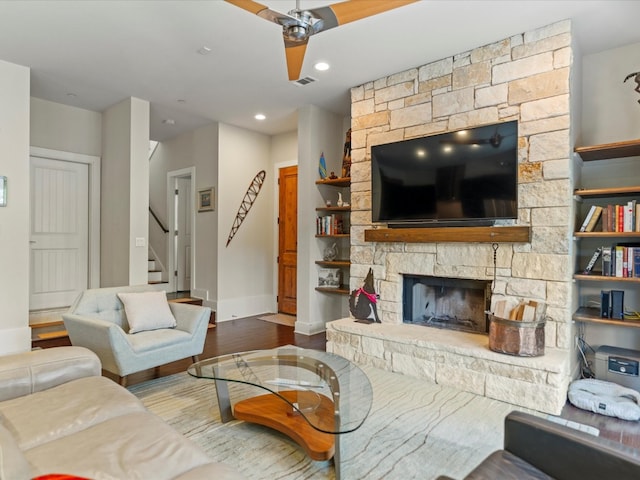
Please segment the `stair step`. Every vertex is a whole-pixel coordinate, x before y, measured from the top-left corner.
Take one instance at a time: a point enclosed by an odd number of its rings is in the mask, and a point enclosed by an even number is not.
[[[171,299],[167,300],[170,302],[179,303],[187,303],[189,304],[202,306],[203,302],[203,300],[199,298],[187,297],[182,297],[184,298],[179,298]]]

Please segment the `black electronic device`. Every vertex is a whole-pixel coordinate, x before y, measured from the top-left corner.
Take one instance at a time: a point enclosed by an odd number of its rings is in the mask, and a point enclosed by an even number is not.
[[[610,318],[610,292],[608,291],[601,291],[600,314],[601,318]]]
[[[611,290],[611,319],[624,319],[624,291],[616,290]]]
[[[387,222],[390,227],[399,227],[455,225],[491,225],[497,220],[517,218],[518,188],[518,121],[510,121],[501,123],[401,141],[371,147],[372,189],[371,193],[373,222]]]

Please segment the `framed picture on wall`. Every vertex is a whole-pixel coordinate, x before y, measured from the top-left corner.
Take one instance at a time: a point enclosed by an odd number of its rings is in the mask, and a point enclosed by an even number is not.
[[[198,193],[198,212],[213,211],[215,210],[215,190],[213,186],[208,188],[199,190]]]

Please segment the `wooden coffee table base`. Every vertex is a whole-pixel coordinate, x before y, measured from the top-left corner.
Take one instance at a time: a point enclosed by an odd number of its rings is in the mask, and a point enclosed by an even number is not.
[[[236,419],[258,424],[272,428],[284,434],[300,445],[311,459],[318,461],[330,460],[334,455],[335,449],[335,442],[334,435],[321,432],[312,427],[299,412],[295,412],[291,405],[275,394],[267,394],[238,401],[233,408],[233,414]],[[324,395],[319,395],[320,402],[317,408],[312,412],[304,414],[323,430],[332,431],[335,427],[334,406],[332,401]],[[312,392],[294,391],[282,391],[278,393],[290,402],[295,403],[301,401],[301,395],[306,393],[316,395]]]

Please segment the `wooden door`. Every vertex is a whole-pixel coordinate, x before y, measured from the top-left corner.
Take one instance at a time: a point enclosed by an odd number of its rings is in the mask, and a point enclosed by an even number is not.
[[[88,287],[88,166],[84,164],[36,157],[31,157],[30,164],[31,200],[30,227],[30,310],[46,309],[70,306],[81,292]]]
[[[278,278],[278,312],[295,315],[297,307],[296,303],[297,261],[297,166],[283,168],[279,169],[279,205]]]

